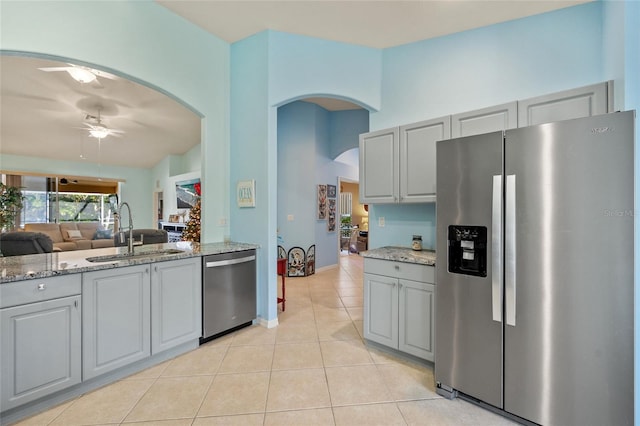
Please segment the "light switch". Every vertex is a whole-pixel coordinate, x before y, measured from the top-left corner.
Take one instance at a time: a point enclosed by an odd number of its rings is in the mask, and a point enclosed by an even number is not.
[[[379,217],[378,220],[378,226],[380,227],[384,227],[385,225],[385,218],[383,217]]]
[[[290,214],[287,216],[287,220],[290,221],[294,221],[294,215]]]

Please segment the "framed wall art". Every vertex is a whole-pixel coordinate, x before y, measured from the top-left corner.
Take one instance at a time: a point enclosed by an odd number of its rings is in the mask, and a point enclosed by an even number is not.
[[[330,198],[336,198],[336,186],[334,185],[327,185],[327,197]]]
[[[237,186],[237,203],[238,207],[242,208],[249,207],[255,207],[255,180],[246,180],[244,181],[238,181]]]
[[[336,228],[336,200],[335,198],[333,199],[328,199],[328,217],[327,228],[328,232],[335,232]]]
[[[317,191],[317,220],[325,220],[327,216],[327,185],[319,184]]]

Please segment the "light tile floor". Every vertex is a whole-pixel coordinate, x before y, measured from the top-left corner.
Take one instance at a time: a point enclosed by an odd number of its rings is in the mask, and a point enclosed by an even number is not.
[[[279,326],[270,330],[256,325],[212,341],[195,350],[24,420],[18,425],[159,425],[163,426],[208,425],[507,425],[510,421],[462,400],[447,401],[435,394],[433,369],[403,360],[366,346],[362,338],[363,294],[363,260],[360,256],[341,254],[339,267],[321,271],[309,277],[286,279],[287,293],[286,312],[279,312]]]

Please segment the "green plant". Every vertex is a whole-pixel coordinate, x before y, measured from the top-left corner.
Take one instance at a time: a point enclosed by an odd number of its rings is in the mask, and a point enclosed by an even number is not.
[[[13,228],[15,223],[15,219],[19,211],[23,205],[23,196],[20,188],[18,187],[8,186],[1,182],[0,183],[0,230],[9,230]]]

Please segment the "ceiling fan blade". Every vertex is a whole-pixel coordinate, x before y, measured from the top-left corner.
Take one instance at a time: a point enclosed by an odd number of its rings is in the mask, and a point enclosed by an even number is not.
[[[67,70],[72,67],[46,67],[37,69],[47,72],[63,71],[67,71]]]
[[[96,75],[96,76],[108,79],[114,80],[118,79],[118,77],[110,73],[103,71],[94,69],[90,69],[90,71]]]

